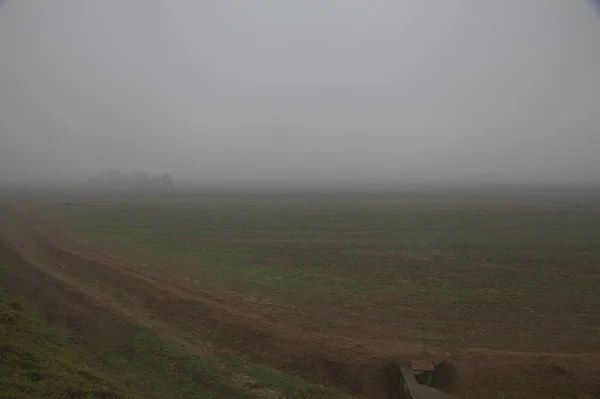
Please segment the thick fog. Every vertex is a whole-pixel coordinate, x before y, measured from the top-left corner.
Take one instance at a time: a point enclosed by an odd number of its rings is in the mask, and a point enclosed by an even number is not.
[[[142,0],[6,0],[0,10],[0,180],[85,179],[106,169],[172,174],[177,180],[211,181],[331,182],[472,182],[477,181],[600,182],[600,18],[588,0],[324,0],[314,1]]]

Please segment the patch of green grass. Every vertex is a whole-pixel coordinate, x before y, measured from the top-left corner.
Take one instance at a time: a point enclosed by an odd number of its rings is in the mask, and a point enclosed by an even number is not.
[[[157,397],[166,399],[209,398],[252,398],[269,396],[268,391],[274,396],[290,398],[331,398],[348,396],[332,388],[309,383],[296,376],[258,364],[241,355],[195,355],[184,349],[176,348],[166,344],[150,333],[145,332],[136,336],[134,344],[122,348],[107,355],[107,361],[111,369],[119,373],[122,380],[134,384],[143,386]]]
[[[229,356],[224,359],[230,369],[241,373],[237,375],[247,376],[253,381],[252,385],[280,392],[287,398],[319,398],[350,397],[328,387],[312,384],[302,380],[297,377],[287,373],[261,365],[258,365],[241,356]]]
[[[219,368],[217,363],[212,359],[195,356],[191,353],[171,347],[149,333],[140,333],[135,337],[135,341],[124,345],[103,355],[106,362],[112,370],[120,375],[120,379],[128,383],[144,387],[144,391],[151,392],[154,397],[167,399],[186,398],[219,398],[224,397],[249,398],[257,396],[249,394],[242,386],[235,386]]]
[[[138,397],[113,379],[93,369],[86,364],[85,354],[69,343],[62,332],[46,322],[43,315],[25,302],[0,291],[0,398],[31,399],[40,398],[107,399],[134,398]]]

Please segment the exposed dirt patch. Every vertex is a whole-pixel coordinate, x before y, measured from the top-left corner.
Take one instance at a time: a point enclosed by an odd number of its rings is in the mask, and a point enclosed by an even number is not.
[[[73,338],[85,339],[87,344],[99,349],[110,347],[116,342],[122,342],[133,338],[139,331],[136,325],[126,318],[112,312],[73,286],[68,285],[53,277],[24,260],[14,248],[8,243],[0,241],[0,262],[18,265],[9,272],[2,274],[3,282],[13,293],[24,297],[35,304],[47,317],[51,321],[67,327],[73,334]]]

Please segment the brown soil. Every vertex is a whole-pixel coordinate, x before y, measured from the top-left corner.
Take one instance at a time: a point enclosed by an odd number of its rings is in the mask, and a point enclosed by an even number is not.
[[[13,290],[33,301],[53,320],[66,326],[82,341],[94,336],[94,341],[109,344],[131,337],[140,326],[151,329],[167,339],[195,351],[202,350],[192,342],[212,342],[220,348],[242,352],[258,361],[301,374],[312,380],[341,386],[356,394],[385,398],[394,390],[398,364],[416,357],[444,361],[437,379],[440,387],[462,396],[475,397],[575,397],[579,394],[600,398],[600,354],[549,354],[496,351],[482,349],[460,350],[424,348],[400,342],[361,339],[341,331],[337,334],[315,332],[291,326],[276,315],[261,312],[260,303],[241,304],[225,292],[204,290],[190,281],[166,272],[139,267],[73,239],[66,233],[37,219],[27,208],[6,208],[0,215],[0,261],[18,264],[18,273],[8,277]]]

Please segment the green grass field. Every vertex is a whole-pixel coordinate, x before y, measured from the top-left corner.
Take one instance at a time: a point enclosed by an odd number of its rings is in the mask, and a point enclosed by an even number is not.
[[[562,196],[500,197],[488,194],[475,197],[422,196],[368,196],[352,198],[298,199],[291,197],[254,198],[230,197],[216,198],[188,197],[154,202],[147,198],[105,201],[83,199],[74,206],[48,206],[45,213],[78,232],[129,257],[148,260],[148,264],[195,280],[209,288],[222,289],[260,301],[295,324],[316,325],[325,330],[349,330],[374,338],[401,339],[438,346],[477,346],[523,350],[592,351],[600,349],[600,210],[587,202]]]
[[[86,354],[80,349],[70,343],[65,333],[45,321],[45,317],[29,304],[0,290],[0,398],[84,398],[91,399],[112,398],[116,399],[142,397],[131,393],[131,390],[110,376],[95,370],[86,363]]]

